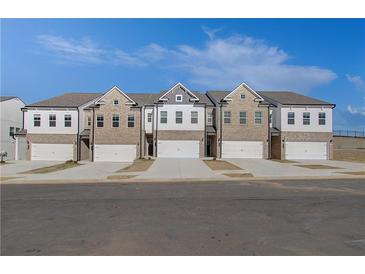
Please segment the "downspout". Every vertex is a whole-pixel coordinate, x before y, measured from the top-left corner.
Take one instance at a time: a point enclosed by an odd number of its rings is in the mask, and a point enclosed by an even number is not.
[[[142,133],[143,131],[142,126],[144,127],[143,119],[142,118],[142,113],[144,116],[144,106],[143,106],[140,111],[140,151],[139,155],[140,153],[140,158],[142,158],[142,146],[144,151],[145,146],[144,145],[144,141],[143,143],[143,147],[142,144]]]
[[[79,107],[77,108],[78,118],[78,124],[77,139],[77,154],[76,161],[79,161],[80,159],[80,114]]]
[[[155,143],[155,156],[157,159],[157,149],[158,145],[157,147],[158,139],[158,102],[156,105],[156,139],[154,143]]]
[[[270,119],[270,105],[269,103],[268,110],[268,158],[271,159],[271,134]]]
[[[93,116],[92,131],[92,148],[91,146],[92,151],[91,151],[92,153],[92,157],[91,157],[92,162],[94,162],[94,158],[95,144],[95,109],[94,107],[92,108],[93,112]]]
[[[204,130],[205,128],[204,133],[204,143],[203,141],[204,147],[204,157],[207,157],[207,129],[206,116],[207,108],[205,103],[204,106]]]
[[[222,158],[222,141],[223,143],[222,136],[223,132],[222,127],[223,126],[222,119],[222,109],[223,105],[221,101],[220,106],[220,144],[219,142],[220,150],[220,158]]]

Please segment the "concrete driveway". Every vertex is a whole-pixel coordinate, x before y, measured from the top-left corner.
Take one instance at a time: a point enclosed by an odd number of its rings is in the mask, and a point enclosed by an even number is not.
[[[63,162],[55,161],[26,161],[21,160],[19,161],[10,161],[6,164],[0,166],[0,172],[1,176],[20,176],[19,172],[20,173],[30,170],[54,165],[62,163]],[[23,174],[20,175],[23,176]]]
[[[345,162],[341,161],[319,160],[295,160],[296,163],[283,163],[270,160],[260,159],[224,159],[250,172],[256,177],[298,177],[333,176],[342,176],[339,172],[358,171],[364,171],[365,165],[360,163]],[[333,167],[337,167],[339,169],[311,169],[297,166],[300,165],[324,165]]]
[[[80,166],[67,169],[55,172],[44,174],[33,174],[27,175],[26,179],[33,180],[37,179],[42,180],[60,180],[58,179],[65,180],[95,180],[106,179],[110,175],[114,174],[117,171],[132,164],[129,162],[84,162]]]
[[[217,175],[200,159],[184,158],[157,158],[151,167],[146,171],[140,175],[135,178],[138,179],[180,179],[197,178],[201,179],[210,178],[226,178],[225,176]]]

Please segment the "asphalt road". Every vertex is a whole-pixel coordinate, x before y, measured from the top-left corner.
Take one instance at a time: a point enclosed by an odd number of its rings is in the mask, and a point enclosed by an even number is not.
[[[246,181],[240,182],[124,184],[113,183],[93,184],[21,185],[1,185],[1,255],[8,255],[365,255],[365,180],[312,180],[308,181]]]

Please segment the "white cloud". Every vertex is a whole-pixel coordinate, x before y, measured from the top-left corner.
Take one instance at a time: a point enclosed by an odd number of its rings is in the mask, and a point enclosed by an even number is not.
[[[357,89],[361,90],[365,87],[365,83],[364,82],[361,78],[361,77],[356,75],[352,76],[353,75],[346,74],[346,76],[347,80],[353,84],[354,84]]]
[[[215,38],[215,34],[219,29],[212,30],[205,28],[204,30],[210,38],[202,47],[191,46],[187,44],[179,45],[173,48],[169,48],[153,43],[130,52],[120,49],[108,49],[98,46],[89,39],[67,39],[57,36],[40,36],[40,41],[45,49],[67,60],[77,60],[85,62],[108,62],[114,64],[135,67],[149,66],[154,69],[162,69],[184,74],[187,81],[203,88],[211,89],[231,89],[236,85],[244,81],[248,83],[258,90],[296,90],[304,93],[317,86],[329,83],[338,76],[331,70],[314,66],[304,66],[289,64],[290,57],[285,51],[264,41],[249,37],[237,35],[223,39]]]
[[[215,38],[215,34],[220,31],[222,30],[222,28],[218,28],[214,29],[206,27],[207,26],[202,26],[202,30],[203,30],[205,34],[207,34],[210,40],[213,40]]]
[[[360,115],[365,116],[365,107],[359,107],[361,108],[354,107],[350,105],[347,106],[347,111],[352,114],[355,115]]]

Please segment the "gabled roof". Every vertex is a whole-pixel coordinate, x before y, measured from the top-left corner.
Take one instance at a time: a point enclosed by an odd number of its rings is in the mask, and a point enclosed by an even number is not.
[[[113,87],[99,98],[96,100],[95,104],[97,104],[101,102],[105,96],[106,96],[113,91],[116,90],[122,94],[124,96],[130,101],[130,104],[135,104],[137,103],[133,100],[124,92],[116,86]]]
[[[263,101],[264,99],[254,90],[247,84],[244,82],[241,83],[241,84],[236,87],[233,91],[226,95],[223,99],[224,101],[228,101],[232,99],[229,98],[230,95],[234,93],[242,86],[248,90],[260,100]]]
[[[163,98],[169,93],[175,89],[175,88],[179,86],[179,87],[185,91],[194,98],[192,99],[198,101],[199,101],[199,98],[192,92],[188,89],[182,84],[180,82],[176,84],[170,89],[162,95],[159,99],[159,101],[164,101],[167,99]]]
[[[275,105],[279,103],[279,104],[286,105],[326,105],[335,106],[335,104],[313,98],[296,93],[287,91],[259,91],[261,92],[257,92],[266,100]]]
[[[207,95],[215,102],[213,103],[219,104],[223,99],[224,98],[230,93],[230,91],[214,90],[210,90],[212,91],[207,91]]]
[[[126,94],[136,102],[138,106],[148,105],[152,105],[155,103],[157,103],[160,96],[160,94],[152,93],[128,93]]]
[[[66,93],[59,96],[54,97],[25,106],[28,107],[78,107],[83,105],[103,95],[100,93]]]

